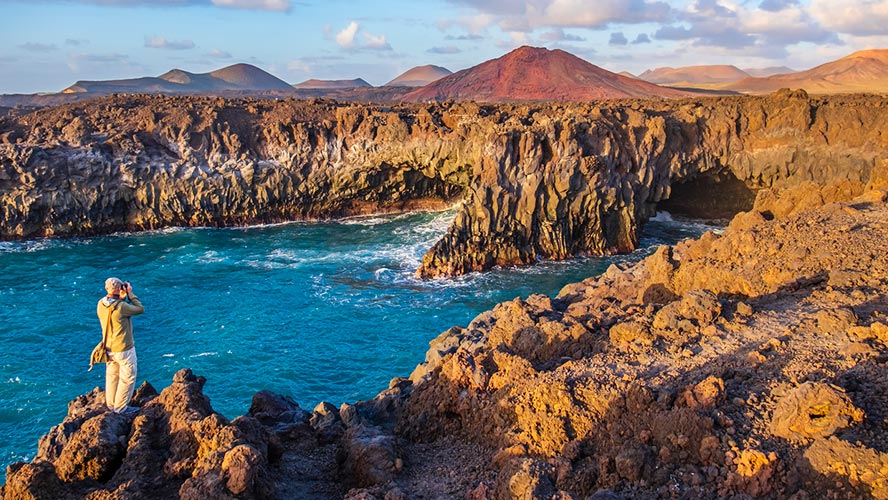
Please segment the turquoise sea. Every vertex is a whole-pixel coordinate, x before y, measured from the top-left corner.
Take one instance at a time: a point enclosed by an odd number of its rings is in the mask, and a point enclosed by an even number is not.
[[[422,281],[412,278],[424,252],[446,231],[454,211],[367,218],[316,224],[298,223],[235,229],[179,229],[91,238],[0,243],[0,480],[7,464],[34,457],[38,438],[65,417],[68,401],[104,383],[104,367],[87,372],[89,352],[102,337],[95,303],[103,296],[103,280],[112,275],[132,282],[147,311],[134,319],[139,366],[138,381],[148,380],[159,391],[168,385],[177,370],[187,367],[208,379],[205,390],[216,410],[230,418],[247,413],[253,393],[265,389],[291,396],[309,411],[321,400],[336,404],[374,397],[394,376],[407,376],[423,358],[429,341],[451,326],[468,324],[476,315],[497,303],[533,293],[555,294],[566,284],[603,272],[611,263],[639,259],[660,244],[669,244],[713,228],[702,223],[676,222],[662,215],[646,225],[640,250],[630,255],[543,263],[531,267],[496,270],[449,280]]]

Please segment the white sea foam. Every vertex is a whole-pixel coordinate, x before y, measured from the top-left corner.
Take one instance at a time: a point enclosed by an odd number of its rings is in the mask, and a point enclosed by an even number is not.
[[[344,225],[373,226],[390,222],[395,219],[384,216],[369,216],[371,217],[351,218],[343,219],[337,222],[338,223]]]
[[[189,358],[205,357],[210,356],[214,356],[218,355],[218,352],[203,352],[198,354],[189,356]]]
[[[43,238],[45,239],[32,240],[16,242],[0,242],[0,253],[32,253],[58,247],[65,247],[70,246],[69,240],[62,240]]]
[[[211,264],[223,262],[227,259],[219,254],[219,252],[210,250],[203,253],[195,257],[195,261],[200,264]]]
[[[658,211],[655,216],[650,219],[650,221],[663,222],[673,222],[672,216],[669,212],[663,211]]]
[[[169,353],[165,354],[163,354],[162,357],[167,358],[171,358],[175,356],[175,354]]]

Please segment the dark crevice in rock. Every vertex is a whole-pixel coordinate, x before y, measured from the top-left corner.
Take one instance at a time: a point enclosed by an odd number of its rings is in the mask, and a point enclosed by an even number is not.
[[[669,198],[657,203],[657,210],[666,211],[674,215],[680,215],[698,219],[731,219],[736,213],[752,210],[757,192],[741,181],[730,171],[723,171],[715,173],[708,172],[693,176],[681,182],[672,185]]]

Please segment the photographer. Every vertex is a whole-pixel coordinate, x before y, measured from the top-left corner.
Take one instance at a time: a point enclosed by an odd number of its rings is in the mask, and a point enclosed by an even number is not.
[[[131,284],[114,277],[105,280],[106,296],[99,300],[97,307],[97,314],[106,337],[106,347],[109,357],[106,367],[106,404],[110,410],[119,413],[136,413],[138,408],[128,406],[133,394],[137,373],[137,359],[133,336],[133,330],[131,317],[143,313],[144,309],[138,297],[134,295]]]

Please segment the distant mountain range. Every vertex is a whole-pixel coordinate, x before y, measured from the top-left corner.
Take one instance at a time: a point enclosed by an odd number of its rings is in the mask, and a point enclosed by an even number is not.
[[[740,70],[734,66],[717,65],[676,68],[659,68],[642,73],[639,78],[655,83],[686,89],[693,88],[754,94],[769,93],[784,88],[801,88],[812,94],[826,94],[859,92],[888,93],[888,49],[872,49],[853,53],[847,56],[804,71],[795,71],[785,67]]]
[[[292,85],[253,65],[237,64],[207,73],[191,73],[177,68],[156,77],[98,81],[79,81],[57,94],[21,94],[0,96],[0,107],[52,105],[112,93],[154,93],[306,98],[325,97],[343,100],[390,102],[456,99],[486,101],[556,100],[582,101],[613,98],[676,97],[701,93],[767,93],[783,88],[803,88],[810,93],[888,92],[888,49],[864,50],[808,70],[795,72],[786,66],[743,70],[731,65],[710,65],[675,68],[663,67],[646,71],[637,77],[629,73],[612,73],[565,51],[523,46],[500,57],[454,73],[440,66],[428,65],[414,67],[382,86],[376,88],[361,78],[346,80],[309,80]]]
[[[675,68],[669,67],[661,67],[641,73],[638,78],[652,83],[677,87],[692,87],[703,84],[721,84],[737,82],[750,77],[765,77],[782,73],[793,73],[792,69],[785,67],[751,68],[742,70],[732,65],[701,65]]]
[[[688,93],[660,86],[607,71],[563,50],[553,50],[523,46],[503,56],[442,78],[403,96],[404,101],[444,100],[448,99],[490,101],[565,100],[576,101],[633,97],[681,97]]]
[[[203,93],[217,91],[249,90],[254,91],[277,91],[290,90],[291,86],[285,82],[253,65],[245,64],[236,64],[212,72],[197,74],[178,69],[174,69],[157,77],[146,77],[130,79],[99,81],[79,81],[61,92],[65,93]]]
[[[348,80],[328,80],[310,79],[294,85],[292,87],[296,89],[342,89],[349,88],[372,87],[372,85],[360,78]]]
[[[771,66],[773,67],[757,68],[744,68],[743,71],[752,77],[767,77],[780,74],[787,74],[796,72],[797,71],[786,66]]]
[[[808,70],[787,74],[775,75],[762,78],[748,78],[725,86],[724,89],[747,93],[768,93],[783,88],[804,88],[807,92],[824,94],[837,93],[865,92],[884,93],[888,92],[888,49],[874,49],[856,52],[835,61],[829,62]]]
[[[749,74],[732,65],[709,65],[707,66],[694,66],[677,68],[663,67],[641,73],[638,78],[649,82],[658,84],[675,85],[709,83],[719,83],[734,82],[749,77]]]

